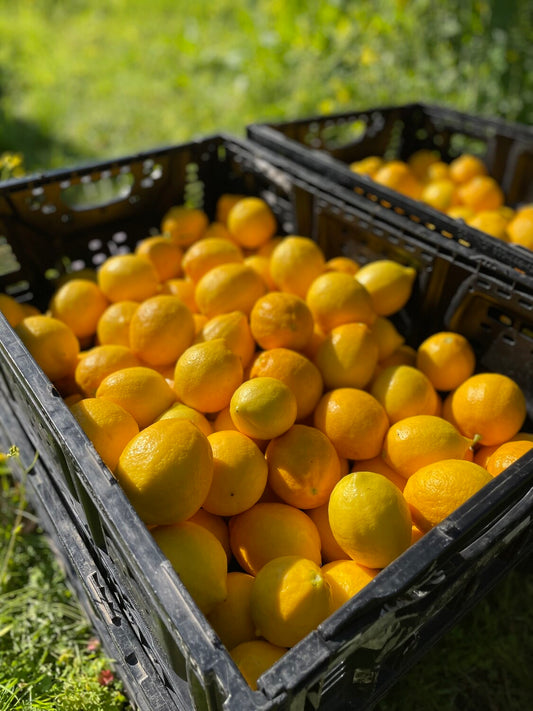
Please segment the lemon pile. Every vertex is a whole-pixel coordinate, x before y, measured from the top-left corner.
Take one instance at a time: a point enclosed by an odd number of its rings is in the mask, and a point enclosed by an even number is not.
[[[344,255],[329,260],[316,243],[303,235],[278,236],[275,215],[262,198],[226,194],[218,201],[215,221],[199,209],[176,205],[163,216],[159,233],[140,240],[133,253],[110,256],[93,276],[74,275],[58,285],[45,314],[2,295],[0,309],[59,392],[157,543],[253,688],[262,672],[371,581],[385,567],[533,446],[533,436],[523,432],[527,405],[518,384],[503,374],[477,373],[474,349],[460,333],[439,331],[414,348],[407,345],[393,318],[410,300],[417,275],[414,267],[384,258],[363,265]]]
[[[350,164],[351,171],[369,177],[376,182],[415,200],[419,200],[455,219],[462,220],[468,225],[504,241],[533,250],[533,205],[525,204],[514,207],[505,204],[505,196],[498,182],[488,174],[487,167],[480,158],[470,153],[463,153],[448,163],[443,161],[438,150],[419,149],[406,160],[387,160],[377,156],[370,156]]]

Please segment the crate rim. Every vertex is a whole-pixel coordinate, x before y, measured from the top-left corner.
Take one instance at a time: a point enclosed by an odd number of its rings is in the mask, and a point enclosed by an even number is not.
[[[313,148],[285,134],[283,128],[303,126],[315,120],[323,124],[329,121],[344,120],[348,117],[375,112],[409,111],[416,108],[429,113],[443,111],[457,120],[475,120],[504,134],[508,138],[518,139],[519,144],[530,146],[533,153],[533,126],[508,122],[502,119],[478,117],[453,108],[419,102],[385,106],[375,106],[365,110],[319,115],[313,117],[252,123],[247,126],[247,136],[249,140],[288,159],[296,166],[302,166],[315,175],[314,181],[319,184],[327,185],[326,191],[333,198],[341,195],[344,203],[355,203],[357,199],[382,206],[392,219],[400,219],[408,230],[418,230],[422,228],[435,235],[451,236],[454,242],[471,246],[481,257],[492,255],[492,259],[498,268],[505,265],[519,274],[524,273],[527,279],[533,277],[533,251],[521,245],[504,242],[468,225],[462,220],[454,219],[430,206],[376,182],[366,175],[353,173],[347,164],[324,149]]]
[[[58,168],[52,168],[35,171],[16,178],[10,178],[0,181],[0,191],[12,192],[57,181],[106,169],[119,168],[130,163],[150,159],[159,155],[166,155],[181,147],[213,142],[217,140],[223,141],[230,138],[229,134],[215,132],[199,138],[194,138],[187,142],[158,144],[138,151],[129,152],[125,154],[91,159],[70,165],[66,165]]]
[[[514,135],[518,133],[533,141],[533,126],[515,121],[493,116],[476,115],[447,104],[418,101],[413,102],[373,105],[366,107],[349,109],[342,111],[335,111],[331,113],[314,113],[303,115],[291,120],[287,118],[283,119],[277,118],[260,120],[247,125],[247,129],[253,131],[266,127],[278,128],[289,125],[298,126],[313,122],[325,123],[329,121],[335,122],[339,120],[345,120],[363,114],[369,114],[373,112],[387,112],[420,109],[429,114],[436,111],[440,111],[458,120],[462,119],[477,120],[483,124],[504,131],[507,135],[507,131],[514,131]]]
[[[480,231],[466,226],[462,221],[453,221],[427,206],[401,195],[362,176],[356,176],[368,193],[378,197],[374,201],[339,182],[338,177],[353,179],[353,175],[347,167],[323,153],[313,151],[313,157],[323,164],[324,172],[320,174],[311,166],[296,162],[295,158],[277,151],[272,145],[280,140],[287,147],[296,142],[279,133],[268,124],[253,124],[247,128],[253,131],[258,126],[260,135],[266,139],[266,144],[252,136],[236,136],[226,132],[214,133],[182,143],[160,145],[123,156],[94,160],[75,166],[43,171],[0,182],[0,197],[10,203],[10,195],[22,191],[30,191],[89,175],[115,169],[163,156],[168,156],[182,149],[214,145],[222,147],[234,145],[240,150],[250,151],[257,157],[288,173],[295,182],[303,182],[308,190],[312,190],[317,201],[321,197],[363,210],[374,220],[381,220],[400,229],[405,229],[424,242],[433,242],[436,238],[453,245],[458,254],[469,254],[473,263],[476,253],[480,261],[490,263],[493,268],[505,269],[506,277],[530,286],[533,275],[533,252],[517,245],[510,245],[491,238],[487,245],[487,235]],[[506,259],[512,249],[516,263],[513,267]],[[456,234],[454,238],[444,237],[451,232]],[[483,248],[489,248],[489,252],[483,252]]]

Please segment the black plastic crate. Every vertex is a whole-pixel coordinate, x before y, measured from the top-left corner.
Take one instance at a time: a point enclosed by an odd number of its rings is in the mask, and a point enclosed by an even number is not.
[[[483,158],[490,175],[498,181],[504,193],[507,204],[513,207],[533,202],[533,127],[496,119],[483,118],[449,108],[421,103],[403,105],[378,107],[342,113],[315,116],[285,121],[255,123],[247,126],[247,135],[251,140],[278,153],[373,202],[377,202],[409,220],[481,252],[497,253],[500,261],[533,275],[533,253],[521,246],[504,243],[479,230],[469,227],[461,220],[456,220],[422,202],[407,197],[351,170],[349,164],[370,155],[406,160],[418,149],[434,149],[439,151],[444,161],[448,162],[466,151]]]
[[[137,643],[150,663],[150,678],[173,709],[370,709],[397,679],[505,573],[533,550],[533,454],[526,455],[384,570],[366,588],[297,645],[263,675],[257,693],[250,690],[220,642],[57,393],[4,319],[0,316],[0,393],[15,431],[25,440],[28,453],[38,449],[40,463],[46,470],[48,498],[42,496],[45,518],[59,535],[64,525],[54,517],[55,498],[59,498],[111,597],[107,606],[96,605],[95,616],[112,632],[109,608],[118,610],[135,639],[118,642],[129,649]],[[0,235],[10,266],[1,278],[2,289],[45,307],[53,287],[52,276],[99,263],[110,253],[132,250],[137,241],[156,229],[166,208],[190,198],[213,216],[217,196],[229,192],[262,195],[278,216],[281,234],[308,234],[322,246],[328,257],[343,253],[364,262],[385,255],[416,267],[417,277],[412,298],[400,315],[402,330],[413,345],[434,331],[449,327],[465,333],[474,345],[480,369],[500,371],[516,378],[526,395],[530,420],[533,412],[533,384],[529,367],[533,346],[533,282],[528,276],[420,225],[408,224],[386,207],[353,194],[347,202],[340,193],[335,199],[325,179],[251,142],[217,135],[204,140],[101,163],[0,184]],[[89,185],[96,199],[81,203],[79,185]],[[90,573],[78,566],[74,572],[84,580]],[[120,667],[133,657],[117,654]]]

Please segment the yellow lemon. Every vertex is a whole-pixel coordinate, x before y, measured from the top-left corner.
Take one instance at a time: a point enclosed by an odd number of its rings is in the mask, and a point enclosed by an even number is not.
[[[283,348],[277,348],[259,352],[251,364],[250,373],[250,378],[261,376],[268,376],[276,378],[284,382],[294,393],[297,403],[297,420],[300,421],[312,414],[323,392],[324,386],[322,377],[316,365],[304,355],[291,349]]]
[[[109,305],[108,300],[98,285],[89,279],[73,278],[61,285],[53,295],[49,305],[51,316],[57,318],[66,323],[80,340],[90,338],[96,333],[98,321]]]
[[[264,295],[267,290],[266,285],[262,278],[251,266],[241,262],[228,262],[214,267],[205,273],[196,284],[195,293],[195,298],[199,311],[210,318],[219,314],[234,311],[241,311],[248,316],[257,299]]]
[[[242,382],[243,376],[243,367],[240,358],[227,345],[222,337],[194,344],[187,348],[177,360],[174,372],[174,387],[179,399],[186,404],[203,413],[217,412],[228,406],[235,391]]]
[[[255,351],[256,345],[251,332],[248,319],[244,313],[240,311],[231,311],[233,312],[223,313],[206,320],[202,326],[196,337],[196,342],[200,342],[222,338],[230,349],[239,356],[244,367],[248,366],[252,359]]]
[[[133,366],[116,370],[105,376],[98,386],[96,396],[115,402],[132,414],[141,430],[151,424],[176,401],[176,395],[162,374],[149,367],[141,366]]]
[[[174,418],[179,419],[185,419],[192,422],[207,436],[211,434],[213,430],[213,427],[211,423],[204,414],[181,402],[176,402],[170,406],[170,407],[157,417],[155,421]]]
[[[82,352],[74,373],[76,383],[81,393],[88,397],[94,397],[97,389],[104,378],[111,373],[124,368],[143,365],[139,359],[128,346],[110,343],[95,346],[88,350]]]
[[[130,321],[129,333],[131,350],[147,365],[158,366],[174,364],[179,357],[192,343],[195,333],[195,326],[192,314],[186,305],[176,296],[168,294],[158,294],[143,301],[137,308]]]
[[[377,473],[382,475],[389,479],[393,483],[403,492],[406,483],[406,479],[389,466],[381,455],[369,459],[354,461],[351,467],[350,471],[354,472],[359,471],[368,471]]]
[[[299,351],[305,348],[311,339],[314,327],[313,316],[306,302],[300,297],[296,295],[279,291],[270,291],[255,302],[250,314],[250,326],[251,332],[257,344],[264,350],[275,348],[287,348]]]
[[[319,246],[310,238],[298,235],[289,235],[279,242],[273,250],[270,257],[270,274],[279,290],[295,294],[305,299],[307,291],[313,280],[324,271],[326,262],[324,254]]]
[[[371,394],[382,404],[392,424],[406,417],[423,414],[436,415],[440,412],[441,402],[436,390],[427,376],[421,371],[414,367],[407,365],[394,365],[386,368],[379,373],[373,381],[370,390]]]
[[[331,589],[331,614],[338,609],[371,581],[376,576],[379,571],[364,567],[354,560],[344,560],[342,559],[329,562],[322,566],[322,572]]]
[[[456,388],[474,373],[476,362],[475,353],[469,341],[462,334],[446,331],[440,331],[429,336],[419,345],[416,355],[416,367],[424,373],[430,380],[435,388],[440,391],[450,391]]]
[[[354,172],[372,177],[384,164],[384,160],[383,157],[371,155],[360,160],[351,162],[349,165],[350,169]]]
[[[66,377],[73,375],[77,364],[80,347],[79,341],[68,325],[58,319],[45,315],[36,315],[23,318],[15,327],[15,331],[34,359],[49,379],[54,382]]]
[[[372,177],[377,182],[387,187],[397,191],[414,199],[419,199],[422,189],[422,185],[416,177],[407,163],[401,160],[388,160],[380,167]]]
[[[507,232],[509,240],[514,244],[520,245],[528,249],[533,249],[533,209],[524,208],[517,211],[515,216],[510,220],[507,226]]]
[[[133,416],[123,408],[115,403],[99,398],[85,398],[73,404],[70,410],[104,462],[111,471],[115,470],[121,453],[128,442],[139,432],[139,428]]]
[[[428,182],[424,187],[420,199],[431,206],[438,210],[447,211],[453,203],[456,189],[456,184],[449,178],[441,178]]]
[[[277,289],[277,287],[270,274],[270,258],[268,255],[256,253],[248,254],[244,259],[244,263],[254,269],[264,282],[268,291],[273,291]],[[274,240],[270,240],[265,244],[269,244]]]
[[[258,639],[242,643],[233,648],[230,653],[233,660],[244,678],[252,690],[257,690],[258,686],[257,684],[259,677],[286,653],[287,649],[270,643],[265,640]]]
[[[266,449],[265,456],[268,467],[268,477],[270,488],[285,502],[302,509],[314,508],[323,504],[327,501],[334,486],[340,478],[340,463],[338,455],[331,441],[317,428],[297,423],[282,435],[271,440]]]
[[[15,299],[7,294],[1,293],[0,296],[0,310],[12,328],[13,328],[27,315],[22,305]]]
[[[208,436],[213,455],[213,477],[210,489],[202,507],[207,511],[222,516],[232,516],[248,509],[259,500],[265,488],[268,475],[268,469],[265,457],[257,445],[247,436],[236,430],[225,430],[215,432]]]
[[[256,639],[255,628],[251,614],[251,593],[254,580],[254,576],[240,571],[230,571],[227,577],[227,594],[224,600],[215,605],[208,616],[208,620],[228,650],[231,650],[238,645]]]
[[[498,210],[484,210],[477,213],[472,217],[466,220],[469,226],[481,231],[485,232],[498,239],[505,241],[509,241],[507,229],[509,221],[507,217]]]
[[[179,246],[173,243],[168,236],[160,235],[155,235],[142,239],[136,246],[135,253],[143,256],[150,261],[156,270],[159,279],[162,283],[168,279],[180,276],[182,272],[182,251]]]
[[[388,358],[404,344],[405,340],[404,336],[400,333],[392,321],[388,317],[378,316],[371,327],[371,332],[375,339],[378,346],[378,361],[383,361]]]
[[[410,156],[407,161],[409,167],[416,178],[422,182],[426,182],[428,178],[428,173],[431,166],[440,161],[440,154],[438,151],[429,149],[419,149]]]
[[[330,609],[330,589],[319,566],[313,561],[299,556],[283,556],[274,559],[265,564],[257,574],[252,588],[251,603],[252,616],[258,634],[273,644],[289,648],[295,645],[328,617]]]
[[[361,322],[370,325],[375,321],[376,315],[371,296],[367,290],[353,275],[337,271],[326,271],[315,278],[310,285],[306,295],[306,301],[316,324],[322,331],[326,333],[337,326],[353,322]]]
[[[450,162],[449,167],[449,172],[450,176],[455,183],[460,184],[467,182],[476,176],[487,175],[487,169],[481,158],[470,153],[462,153]]]
[[[525,395],[517,383],[507,375],[496,373],[477,373],[468,378],[446,397],[443,407],[443,416],[450,420],[467,437],[479,437],[483,446],[503,443],[515,436],[524,423],[527,413]]]
[[[355,322],[342,324],[330,330],[318,347],[313,360],[320,372],[327,390],[344,387],[363,388],[370,382],[378,361],[378,345],[370,328],[365,323]]]
[[[180,247],[187,247],[203,237],[209,225],[209,220],[204,211],[198,208],[188,207],[184,205],[174,205],[167,210],[163,216],[161,223],[161,233],[169,237],[172,243]]]
[[[378,455],[381,451],[384,438],[389,426],[389,421],[384,408],[371,394],[361,389],[348,387],[334,389],[327,392],[320,399],[314,412],[314,425],[324,433],[332,442],[340,456],[350,459],[367,459]]]
[[[404,478],[408,478],[418,469],[427,464],[444,459],[473,459],[472,448],[473,440],[461,434],[457,428],[447,420],[439,416],[427,415],[415,415],[401,420],[392,425],[387,432],[383,444],[383,456],[387,464]]]
[[[405,306],[411,295],[417,271],[412,267],[403,265],[392,260],[383,259],[374,261],[362,266],[353,277],[370,293],[374,309],[378,315],[389,316],[397,312]]]
[[[533,448],[533,441],[521,440],[517,437],[513,440],[509,441],[497,446],[495,450],[488,459],[486,466],[487,471],[494,477],[499,474],[510,466],[516,461]]]
[[[464,503],[487,483],[492,480],[492,476],[484,468],[473,462],[453,459],[445,459],[422,467],[413,473],[407,482],[404,491],[404,496],[410,507],[414,522],[420,530],[426,532],[439,523]]]
[[[307,514],[315,524],[319,533],[321,544],[321,550],[322,562],[325,563],[349,558],[348,554],[339,546],[333,535],[329,521],[328,509],[329,499],[328,501],[318,507],[307,510]]]
[[[203,613],[207,615],[216,605],[224,600],[227,594],[227,561],[226,554],[221,544],[214,534],[205,528],[190,521],[184,521],[173,525],[157,527],[151,531],[153,538],[169,561],[193,599]]]
[[[235,557],[243,570],[254,575],[271,559],[284,555],[299,555],[314,561],[317,565],[321,564],[321,545],[319,533],[315,524],[303,511],[288,504],[276,502],[259,502],[247,510],[229,519],[230,546]]]
[[[138,514],[147,525],[167,525],[188,519],[198,511],[207,496],[213,478],[213,460],[211,448],[207,437],[191,422],[178,419],[167,419],[155,423],[146,428],[128,442],[120,456],[115,475]]]
[[[280,380],[267,376],[260,376],[243,382],[234,392],[230,401],[230,413],[232,421],[237,429],[250,437],[257,439],[271,439],[284,433],[294,424],[297,412],[297,403],[296,398],[290,387]]]
[[[231,547],[229,541],[229,530],[226,520],[222,517],[208,512],[202,507],[187,520],[205,527],[218,538],[224,549],[229,563],[232,557]]]
[[[165,281],[161,286],[161,293],[174,295],[181,299],[184,304],[189,308],[193,315],[198,313],[198,307],[195,298],[195,282],[187,278],[172,278]]]
[[[366,567],[376,569],[384,568],[408,548],[411,542],[412,521],[408,505],[401,491],[385,477],[373,472],[353,472],[342,478],[337,484],[331,493],[328,510],[332,533],[343,550],[356,562]]]
[[[487,175],[477,175],[459,186],[457,193],[461,203],[471,208],[476,212],[491,210],[496,210],[503,206],[504,202],[504,195],[502,190],[495,179]]]
[[[159,278],[156,270],[152,263],[143,256],[135,254],[121,254],[111,256],[103,262],[97,273],[97,281],[98,285],[108,301],[113,302],[128,300],[139,302],[156,294],[159,288]]]
[[[256,249],[274,237],[277,227],[276,218],[269,205],[261,198],[252,196],[243,198],[235,203],[227,215],[227,228],[237,243],[248,249]]]
[[[337,256],[327,260],[325,267],[326,271],[338,271],[347,273],[353,275],[357,272],[359,268],[359,264],[353,259],[348,257],[342,256]]]
[[[129,325],[133,316],[139,305],[139,302],[129,300],[127,301],[120,301],[110,304],[102,314],[98,321],[96,334],[98,345],[119,345],[129,347],[130,343],[129,336]]]
[[[198,282],[203,275],[212,268],[224,263],[235,262],[243,262],[243,256],[242,251],[239,246],[229,239],[222,237],[205,237],[191,245],[186,251],[182,260],[182,265],[185,275],[194,282]]]
[[[216,202],[215,215],[215,221],[225,226],[226,226],[229,213],[233,206],[239,201],[247,196],[243,194],[224,193],[219,196]]]

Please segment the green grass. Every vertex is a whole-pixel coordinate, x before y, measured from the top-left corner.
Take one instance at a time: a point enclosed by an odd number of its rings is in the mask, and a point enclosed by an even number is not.
[[[533,117],[533,61],[529,48],[533,39],[533,26],[527,0],[466,3],[456,0],[438,4],[423,0],[377,0],[371,3],[328,0],[310,3],[282,0],[209,1],[163,0],[107,0],[56,2],[52,0],[22,0],[0,4],[0,150],[24,151],[28,170],[68,165],[91,157],[106,158],[223,130],[243,134],[247,123],[419,100],[451,105],[480,114],[530,122]]]

